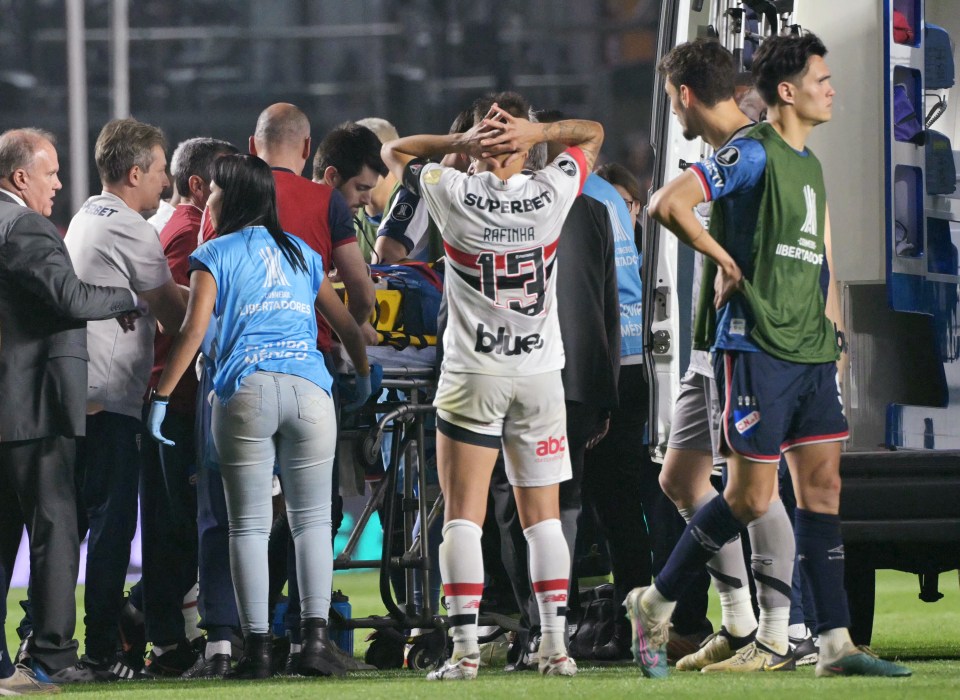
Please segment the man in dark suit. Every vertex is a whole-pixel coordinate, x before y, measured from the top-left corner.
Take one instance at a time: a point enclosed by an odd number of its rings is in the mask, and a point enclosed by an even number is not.
[[[75,587],[78,573],[79,547],[74,486],[75,437],[84,434],[87,382],[86,320],[122,317],[127,327],[139,304],[129,289],[83,284],[76,275],[62,238],[48,219],[59,184],[57,156],[52,135],[36,129],[17,129],[0,134],[0,398],[0,551],[6,571],[11,571],[23,524],[28,528],[31,556],[31,591],[34,631],[28,650],[35,667],[55,682],[74,682],[94,679],[77,661]]]

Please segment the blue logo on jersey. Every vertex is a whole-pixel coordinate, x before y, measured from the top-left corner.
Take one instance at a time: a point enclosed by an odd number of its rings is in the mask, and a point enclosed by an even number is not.
[[[755,432],[760,421],[760,415],[759,411],[751,407],[742,407],[734,410],[734,425],[738,432],[744,437],[748,437]]]

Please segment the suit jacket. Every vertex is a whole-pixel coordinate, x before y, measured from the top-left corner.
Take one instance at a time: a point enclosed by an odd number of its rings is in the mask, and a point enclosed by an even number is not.
[[[612,409],[618,406],[618,379],[620,363],[620,314],[613,234],[606,206],[587,195],[581,195],[575,202],[564,223],[558,249],[557,307],[565,356],[565,366],[562,372],[565,399],[601,409]]]
[[[86,320],[110,319],[135,308],[131,293],[124,288],[96,286],[84,283],[77,278],[62,237],[51,222],[31,209],[19,205],[0,191],[0,443],[56,436],[74,437],[84,434],[87,388]]]

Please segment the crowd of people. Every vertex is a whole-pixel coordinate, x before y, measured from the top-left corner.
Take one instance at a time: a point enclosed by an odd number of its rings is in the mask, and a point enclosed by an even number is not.
[[[608,541],[617,611],[608,658],[632,657],[646,677],[666,676],[668,651],[680,671],[741,672],[788,670],[815,660],[817,675],[910,675],[850,640],[838,509],[840,444],[848,434],[836,383],[842,336],[831,263],[829,218],[820,164],[804,142],[812,129],[830,119],[833,96],[823,43],[809,35],[767,38],[754,57],[752,73],[767,114],[750,116],[738,107],[733,57],[716,41],[702,39],[674,48],[659,65],[674,113],[688,139],[702,138],[714,151],[654,194],[648,213],[699,253],[694,353],[683,380],[662,471],[649,459],[640,262],[636,225],[644,193],[627,168],[600,160],[602,124],[535,110],[516,92],[484,96],[459,115],[448,134],[402,137],[383,119],[364,119],[334,128],[313,151],[308,117],[294,105],[277,102],[262,111],[246,148],[208,137],[187,139],[170,156],[162,130],[130,118],[111,121],[100,131],[94,154],[103,189],[82,204],[63,238],[47,218],[60,185],[54,136],[37,128],[14,129],[0,135],[0,476],[0,581],[5,592],[24,525],[30,540],[30,584],[20,648],[11,655],[0,636],[0,695],[56,692],[62,684],[154,677],[253,679],[280,673],[331,676],[364,666],[332,643],[328,627],[333,572],[332,537],[343,515],[334,467],[340,412],[360,408],[373,393],[366,348],[379,338],[371,320],[376,298],[368,265],[442,258],[445,271],[440,370],[436,396],[436,461],[445,508],[438,560],[453,651],[429,680],[472,680],[480,667],[478,616],[485,585],[484,526],[492,501],[502,558],[524,626],[511,667],[566,677],[577,673],[566,616],[577,595],[571,569],[580,525],[591,516]],[[291,541],[284,645],[270,634],[275,588],[267,547],[277,537]],[[88,536],[83,655],[78,657],[75,598],[80,540]],[[143,537],[143,579],[124,593],[139,505]],[[721,628],[714,634],[705,617],[707,571],[721,601]],[[283,489],[285,530],[274,527],[273,473]],[[793,522],[779,494],[790,481],[796,492]],[[348,379],[336,371],[340,351],[355,369]],[[312,179],[300,175],[313,154]]]

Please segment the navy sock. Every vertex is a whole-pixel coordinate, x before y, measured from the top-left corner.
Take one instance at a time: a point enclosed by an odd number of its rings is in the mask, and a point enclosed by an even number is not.
[[[795,516],[795,530],[798,557],[805,578],[812,591],[817,621],[816,634],[834,628],[850,628],[850,616],[844,584],[844,550],[839,516],[813,512],[797,508]]]
[[[790,626],[801,624],[805,624],[806,620],[803,604],[803,581],[799,561],[799,556],[797,556],[795,561],[791,587],[791,601],[789,621]]]
[[[686,588],[722,546],[739,535],[744,526],[736,519],[722,495],[714,499],[698,510],[687,526],[655,581],[656,588],[667,600],[677,601]]]

